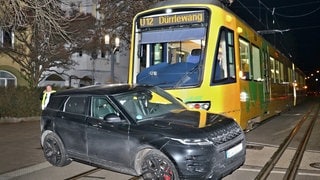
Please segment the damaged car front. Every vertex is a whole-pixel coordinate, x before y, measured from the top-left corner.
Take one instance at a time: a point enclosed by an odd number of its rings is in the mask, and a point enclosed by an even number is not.
[[[160,88],[154,88],[150,93],[142,92],[137,93],[134,97],[123,97],[127,95],[115,96],[124,106],[136,123],[130,127],[130,134],[132,138],[156,148],[166,155],[175,165],[180,178],[183,179],[219,179],[231,173],[242,165],[245,160],[245,135],[239,125],[232,119],[221,115],[209,113],[203,110],[192,110],[188,109],[178,101],[170,96],[165,95]],[[135,106],[126,106],[128,99],[136,101]],[[136,110],[138,109],[146,109],[144,110]]]

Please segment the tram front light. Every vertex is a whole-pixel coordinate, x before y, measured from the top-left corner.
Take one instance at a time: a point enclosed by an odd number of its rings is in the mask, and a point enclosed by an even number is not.
[[[210,102],[206,101],[207,102],[188,102],[186,103],[189,108],[194,109],[198,109],[209,110],[210,106]]]

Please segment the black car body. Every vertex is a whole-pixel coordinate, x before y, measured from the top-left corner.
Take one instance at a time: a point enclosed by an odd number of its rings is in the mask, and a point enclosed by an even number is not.
[[[217,114],[212,114],[205,111],[188,110],[185,105],[158,87],[122,84],[115,85],[93,86],[62,91],[52,94],[47,108],[43,111],[41,119],[41,143],[46,159],[55,166],[63,166],[68,164],[73,160],[136,176],[142,176],[147,179],[219,179],[229,174],[241,166],[245,160],[245,137],[243,131],[234,120]]]

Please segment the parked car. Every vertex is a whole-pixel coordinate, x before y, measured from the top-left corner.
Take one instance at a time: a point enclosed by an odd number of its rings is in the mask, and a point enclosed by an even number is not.
[[[45,157],[53,166],[65,166],[73,160],[136,176],[141,176],[145,179],[219,179],[231,173],[242,165],[245,160],[245,137],[243,131],[234,120],[221,115],[209,113],[203,110],[190,110],[181,102],[158,87],[150,86],[122,84],[115,84],[111,85],[93,86],[61,91],[51,95],[49,104],[42,114],[41,119],[41,143]]]

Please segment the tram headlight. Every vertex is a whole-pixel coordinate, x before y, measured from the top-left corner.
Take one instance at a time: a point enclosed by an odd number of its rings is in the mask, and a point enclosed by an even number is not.
[[[241,92],[240,95],[240,101],[242,102],[246,102],[249,100],[249,96],[248,93],[245,92]]]
[[[209,110],[209,109],[211,105],[209,101],[204,101],[206,102],[187,102],[186,104],[189,108],[194,109],[198,109]]]

